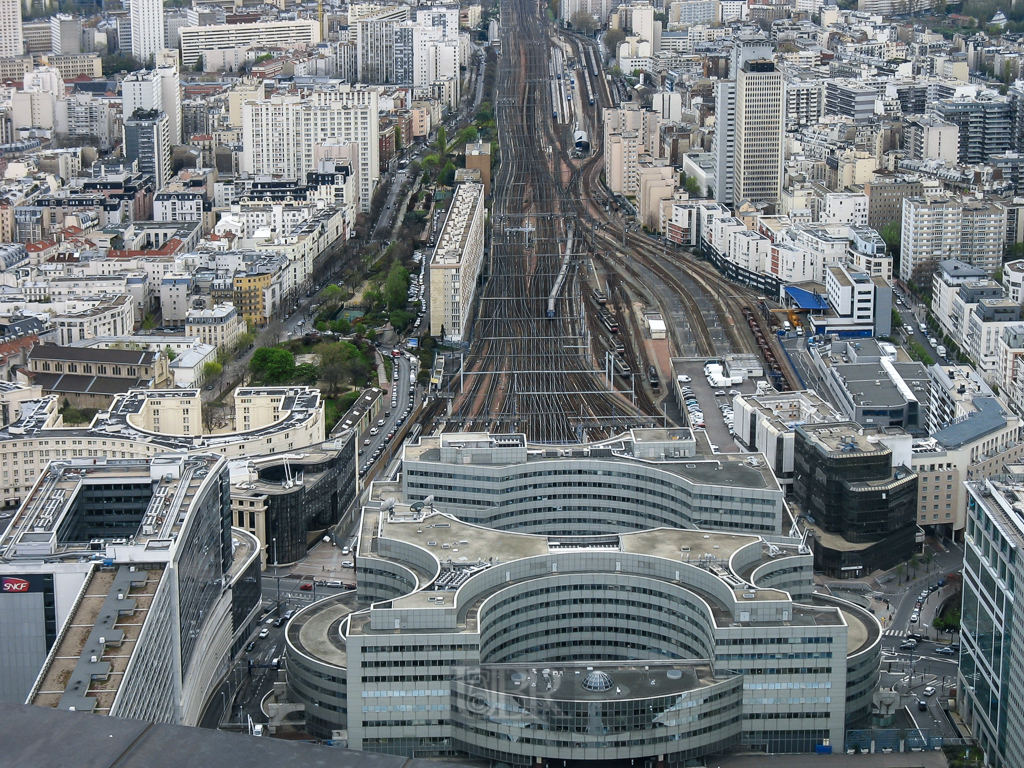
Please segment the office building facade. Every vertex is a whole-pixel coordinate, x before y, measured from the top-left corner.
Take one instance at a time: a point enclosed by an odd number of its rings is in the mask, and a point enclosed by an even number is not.
[[[758,536],[638,525],[607,535],[595,515],[561,534],[562,522],[535,523],[530,510],[509,511],[501,523],[507,530],[466,522],[444,502],[411,501],[391,483],[375,484],[364,509],[356,569],[360,606],[332,597],[297,613],[286,630],[288,691],[292,700],[304,704],[308,732],[327,738],[344,731],[352,748],[410,756],[459,755],[525,766],[551,760],[658,760],[668,767],[736,746],[772,752],[813,752],[826,743],[842,744],[845,729],[865,723],[878,680],[880,627],[875,617],[854,605],[812,594],[811,556],[798,539],[771,546]],[[462,459],[520,453],[526,445],[522,435],[449,434],[420,447],[442,454],[452,470]],[[672,450],[670,442],[649,436],[648,450]]]
[[[743,201],[758,202],[774,202],[780,199],[783,155],[784,116],[782,76],[771,60],[752,60],[745,63],[738,73],[736,87],[735,184],[732,203],[737,206]]]
[[[139,172],[152,178],[156,189],[163,187],[173,174],[172,165],[172,136],[170,119],[165,112],[154,110],[137,110],[124,124],[124,150],[125,158],[130,161],[137,161]]]
[[[129,11],[131,34],[131,51],[134,58],[145,65],[155,62],[156,55],[165,47],[164,34],[163,0],[131,0]]]

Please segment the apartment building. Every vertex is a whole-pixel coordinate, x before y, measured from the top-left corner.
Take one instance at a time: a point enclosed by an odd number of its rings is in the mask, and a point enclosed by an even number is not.
[[[962,204],[959,200],[948,197],[909,197],[902,200],[902,221],[900,278],[906,283],[912,282],[920,286],[930,286],[938,263],[945,259],[955,258],[960,252],[962,233]]]
[[[185,325],[186,336],[197,337],[205,344],[213,345],[220,350],[231,350],[236,346],[239,336],[246,331],[246,322],[232,304],[223,303],[208,309],[190,309],[187,314]]]
[[[178,31],[181,43],[182,66],[192,67],[206,51],[223,51],[256,47],[261,48],[309,48],[320,42],[320,26],[315,19],[300,19],[291,21],[266,21],[181,27]]]
[[[476,283],[483,254],[484,236],[484,187],[482,183],[469,182],[458,185],[447,213],[429,265],[430,297],[429,327],[431,335],[459,341],[467,329],[467,325],[475,294]]]

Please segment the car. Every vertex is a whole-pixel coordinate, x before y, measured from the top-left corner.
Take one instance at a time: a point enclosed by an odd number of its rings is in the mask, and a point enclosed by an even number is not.
[[[251,641],[246,644],[245,649],[246,652],[250,652],[254,649],[256,645],[256,641]]]
[[[916,641],[909,640],[900,644],[899,647],[900,650],[915,650],[917,646]]]
[[[374,427],[370,429],[370,435],[373,436],[377,435],[379,432],[379,428],[375,427]]]
[[[948,646],[944,646],[936,649],[935,654],[949,656],[957,655],[957,651]]]
[[[719,390],[714,393],[716,397],[719,396],[725,396],[725,391],[723,390]]]
[[[299,587],[300,591],[309,591],[313,589],[313,584],[310,582],[302,582]]]
[[[327,580],[321,580],[323,579],[319,580],[315,580],[313,585],[320,587],[325,587],[329,584]]]
[[[928,686],[921,691],[925,697],[929,697],[935,694],[937,690],[934,686]]]
[[[212,384],[208,384],[205,388],[207,391],[211,391],[214,389],[214,385],[211,383]]]
[[[282,616],[274,620],[273,625],[275,627],[279,627],[284,623],[286,619]]]
[[[386,411],[385,413],[385,417],[388,418],[391,416],[391,412],[390,411]]]
[[[399,418],[396,422],[396,426],[402,426],[404,422],[404,418]]]
[[[916,623],[918,622],[920,617],[918,612],[914,612],[911,616],[910,618],[910,622],[912,623]]]
[[[961,649],[961,647],[959,643],[953,643],[948,646],[956,652],[959,653]]]
[[[729,395],[734,396],[740,395],[741,393],[739,390],[735,389],[730,389],[729,391]]]
[[[290,619],[295,613],[295,609],[290,609],[283,614],[283,619],[286,620]]]
[[[378,419],[377,426],[379,427],[383,427],[385,423],[384,419],[380,419],[379,421]]]
[[[368,438],[363,441],[363,446],[368,446],[371,444],[371,440]]]
[[[923,635],[917,633],[911,632],[906,635],[906,639],[912,639],[916,641],[920,641],[924,639]]]
[[[691,377],[684,375],[681,375],[677,376],[677,381],[681,383],[689,383],[692,381]]]
[[[923,590],[920,594],[921,599],[923,599],[927,598],[930,593],[928,590]]]
[[[265,627],[260,630],[258,637],[262,639],[266,638],[269,634],[269,629]]]
[[[917,704],[919,711],[928,711],[928,703],[924,700],[918,700]]]
[[[350,569],[354,567],[354,563],[351,561],[347,560],[342,562],[342,567],[345,568]]]

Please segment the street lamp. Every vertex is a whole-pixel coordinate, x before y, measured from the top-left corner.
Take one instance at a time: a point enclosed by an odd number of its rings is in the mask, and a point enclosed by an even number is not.
[[[276,537],[273,537],[274,559],[275,577],[277,585],[277,609],[279,615],[280,613],[280,580],[278,568],[278,558],[276,542]]]

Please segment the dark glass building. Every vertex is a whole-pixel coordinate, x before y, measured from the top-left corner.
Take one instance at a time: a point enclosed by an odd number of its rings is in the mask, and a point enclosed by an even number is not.
[[[859,578],[877,569],[887,569],[911,557],[915,551],[916,523],[917,475],[894,456],[893,444],[909,454],[909,436],[903,429],[863,427],[853,422],[797,426],[794,452],[794,502],[814,536],[814,568],[834,578]]]

